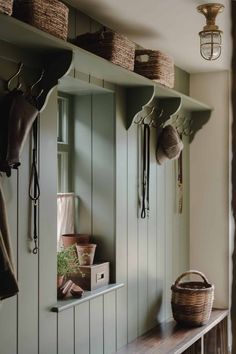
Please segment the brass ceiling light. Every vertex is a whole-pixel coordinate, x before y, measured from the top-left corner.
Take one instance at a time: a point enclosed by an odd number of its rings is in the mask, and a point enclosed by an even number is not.
[[[215,23],[216,16],[224,10],[224,5],[217,3],[207,3],[197,7],[198,12],[202,13],[206,18],[206,24],[203,29],[203,30],[199,32],[200,40],[200,52],[202,57],[207,60],[215,60],[219,58],[221,54],[221,48],[222,40],[221,36],[223,32],[219,28]]]

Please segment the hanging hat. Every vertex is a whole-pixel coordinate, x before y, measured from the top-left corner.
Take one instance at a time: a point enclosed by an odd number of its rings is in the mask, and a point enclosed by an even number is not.
[[[163,164],[165,160],[170,159],[170,160],[178,158],[184,146],[182,140],[181,140],[177,131],[173,126],[169,125],[165,126],[167,127],[164,127],[159,137],[158,142],[156,156],[157,162],[160,166],[161,165]]]

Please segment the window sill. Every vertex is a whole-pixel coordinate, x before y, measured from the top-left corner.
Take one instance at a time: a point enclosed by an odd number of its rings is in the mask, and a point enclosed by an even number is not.
[[[57,313],[78,305],[86,301],[92,300],[93,299],[101,295],[103,295],[109,292],[122,288],[125,285],[121,283],[116,283],[114,284],[110,284],[96,290],[90,291],[85,291],[82,297],[78,299],[74,298],[70,298],[62,300],[59,300],[51,309],[52,312],[57,312]]]

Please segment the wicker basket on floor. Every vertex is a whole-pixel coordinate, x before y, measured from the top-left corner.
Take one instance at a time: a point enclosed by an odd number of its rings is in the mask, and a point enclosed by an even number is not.
[[[155,51],[151,50],[142,49],[140,50],[136,50],[135,55],[135,66],[134,71],[137,73],[162,84],[170,88],[174,88],[174,62],[172,58],[165,54],[159,51]]]
[[[11,16],[12,14],[13,4],[13,0],[0,0],[0,13],[3,13]]]
[[[86,33],[81,35],[76,38],[75,44],[82,48],[106,59],[113,63],[132,71],[133,71],[134,67],[135,45],[134,43],[124,36],[120,34],[106,28],[93,33]]]
[[[14,0],[14,17],[18,18],[18,19],[30,24],[61,39],[66,40],[68,32],[68,14],[69,10],[68,7],[61,2],[57,0]]]
[[[171,305],[174,319],[180,324],[186,326],[199,326],[203,325],[207,323],[210,317],[213,302],[214,298],[214,286],[210,284],[205,276],[200,272],[192,270],[182,274],[175,282],[171,287],[172,293]],[[191,274],[195,274],[201,276],[204,282],[199,282],[193,281],[179,283],[183,277]]]

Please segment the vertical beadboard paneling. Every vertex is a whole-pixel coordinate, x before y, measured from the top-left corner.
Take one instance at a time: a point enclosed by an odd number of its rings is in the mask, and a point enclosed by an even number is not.
[[[158,309],[157,287],[157,237],[156,233],[157,227],[157,220],[156,216],[157,210],[157,185],[156,181],[157,177],[157,166],[155,154],[156,142],[156,129],[151,129],[150,139],[151,137],[150,146],[150,209],[150,213],[148,221],[148,240],[147,238],[148,246],[147,244],[148,252],[148,329],[153,327],[156,323],[156,317]]]
[[[104,326],[103,319],[103,296],[100,296],[90,301],[90,354],[103,354],[104,352],[104,341],[103,330]]]
[[[128,311],[127,294],[127,265],[128,261],[127,238],[128,237],[127,230],[128,215],[127,202],[128,195],[127,190],[127,183],[128,179],[127,172],[127,132],[125,128],[126,109],[125,104],[126,97],[125,96],[125,91],[120,88],[117,88],[116,93],[116,282],[124,282],[125,286],[117,291],[117,348],[119,348],[127,343],[127,337],[128,333],[127,326],[127,315]],[[134,323],[134,325],[138,325]]]
[[[0,340],[1,354],[17,354],[17,297],[15,296],[5,300],[0,304]],[[11,178],[1,178],[1,182],[3,186],[8,218],[12,248],[13,248],[13,254],[16,271],[17,271],[17,200],[18,196],[17,183],[17,172],[13,170]]]
[[[138,241],[137,237],[138,225],[138,221],[137,216],[138,212],[137,208],[138,204],[138,172],[137,168],[138,164],[138,156],[137,133],[138,128],[136,124],[130,128],[128,139],[129,142],[128,147],[128,180],[127,184],[128,204],[128,251],[128,260],[127,258],[128,266],[128,338],[128,342],[132,341],[137,337],[138,333],[138,286]]]
[[[177,186],[178,182],[177,183],[178,169],[178,163],[180,163],[176,160],[172,162],[173,168],[173,177],[172,184],[173,192],[173,196],[172,227],[173,232],[172,233],[172,243],[173,247],[172,260],[172,264],[173,268],[172,271],[172,275],[173,279],[176,279],[180,273],[180,264],[179,260],[180,246],[180,226],[182,222],[182,215],[184,214],[180,214],[178,209],[179,205],[179,195]]]
[[[74,96],[74,157],[73,161],[74,169],[74,193],[79,196],[79,218],[77,228],[78,232],[92,234],[92,165],[91,161],[92,151],[92,99],[90,95],[84,96]]]
[[[183,153],[183,209],[183,213],[180,232],[180,251],[179,258],[181,273],[189,269],[190,240],[189,238],[190,228],[190,208],[189,210],[190,202],[190,182],[189,155],[190,151],[189,138],[184,136],[184,145],[185,147]]]
[[[55,302],[56,296],[56,276],[57,272],[56,267],[57,236],[57,204],[56,200],[57,186],[57,140],[56,136],[57,128],[57,93],[56,89],[51,96],[45,109],[42,113],[40,119],[40,175],[39,173],[41,191],[39,221],[39,273],[39,353],[42,354],[46,353],[55,354],[57,341],[56,330],[56,318],[55,314],[49,311],[50,306]]]
[[[173,215],[175,208],[175,203],[173,183],[174,179],[174,161],[166,161],[165,164],[166,173],[165,194],[166,201],[165,210],[165,224],[166,222],[165,231],[166,231],[165,236],[166,243],[165,256],[165,267],[166,271],[165,280],[165,291],[166,309],[166,313],[165,315],[167,319],[171,317],[170,301],[171,297],[171,292],[170,287],[172,283],[173,279],[173,251],[174,253],[173,246]]]
[[[147,331],[148,306],[148,218],[143,219],[140,217],[140,213],[139,211],[138,222],[138,236],[137,234],[138,242],[138,335],[140,335],[146,331]],[[139,183],[141,183],[142,167],[142,159],[139,155],[140,164],[139,162],[139,179],[140,179]],[[137,137],[128,140],[129,145],[137,144]],[[143,134],[144,126],[138,128],[142,131],[141,136]],[[139,154],[142,150],[142,146],[139,150]]]
[[[103,308],[104,316],[104,354],[110,354],[115,352],[116,350],[116,294],[114,290],[113,292],[103,295],[103,304],[104,310]]]
[[[165,208],[166,203],[165,194],[165,178],[166,176],[165,171],[165,167],[157,165],[157,177],[156,181],[157,189],[156,197],[157,199],[157,206],[156,215],[157,223],[156,236],[157,244],[156,248],[157,254],[157,275],[156,282],[157,290],[156,294],[157,308],[157,321],[160,322],[164,321],[165,317],[166,302],[165,297],[165,285],[164,287],[166,273],[165,266],[165,246],[166,242],[165,233],[166,228],[165,219]]]
[[[90,20],[87,15],[84,14],[79,11],[77,11],[76,22],[76,35],[79,35],[83,33],[90,32]]]
[[[174,215],[175,179],[173,162],[160,166],[156,166],[153,144],[150,185],[150,200],[151,212],[149,221],[137,219],[137,127],[133,127],[127,132],[125,128],[126,114],[126,104],[125,89],[118,88],[116,92],[116,137],[113,116],[114,103],[111,95],[81,96],[75,98],[75,176],[75,191],[81,198],[79,232],[92,233],[92,225],[98,238],[104,245],[102,254],[114,260],[116,247],[116,281],[125,283],[125,287],[80,305],[76,308],[65,311],[57,315],[49,311],[50,306],[56,301],[56,136],[56,94],[51,97],[47,107],[41,116],[40,153],[40,176],[41,190],[40,215],[40,242],[39,269],[37,257],[27,253],[29,156],[26,145],[19,174],[19,190],[17,190],[17,177],[15,171],[9,180],[3,179],[15,256],[18,254],[20,289],[18,301],[14,298],[4,301],[0,315],[0,332],[1,354],[46,354],[90,354],[111,353],[149,328],[155,321],[155,314],[161,322],[170,316],[170,286],[176,271],[188,268],[188,197],[188,145],[185,143],[184,158],[184,211],[182,216]],[[70,28],[70,35],[98,29],[100,25],[80,14]],[[105,212],[101,214],[100,205],[105,205]],[[19,209],[17,210],[17,196],[19,192]],[[19,240],[15,237],[19,229]],[[73,23],[75,18],[73,13],[71,17]],[[152,140],[155,134],[152,130]],[[19,212],[19,225],[17,216]]]
[[[74,308],[71,308],[67,310],[59,313],[58,312],[57,318],[58,316],[58,323],[57,327],[58,331],[58,354],[74,354]],[[50,352],[45,352],[48,353]]]
[[[147,327],[148,305],[148,251],[147,244],[148,230],[147,219],[143,219],[139,218],[138,227],[138,335],[140,335],[147,331]]]
[[[19,172],[19,208],[18,212],[19,216],[18,229],[18,278],[20,291],[18,297],[18,354],[31,354],[38,351],[38,255],[35,255],[29,251],[28,246],[29,237],[32,236],[32,224],[30,224],[31,219],[31,202],[29,198],[29,179],[30,157],[31,153],[29,139],[28,139],[25,145],[21,161],[22,163]],[[25,339],[29,337],[29,341]]]
[[[75,308],[75,354],[89,354],[90,352],[90,337],[89,339],[90,333],[89,311],[89,302],[84,302]]]
[[[111,262],[111,278],[114,279],[115,238],[115,180],[115,150],[114,114],[114,103],[113,94],[92,95],[92,170],[92,227],[94,239],[97,244],[96,257],[97,260],[102,261],[106,260]]]

